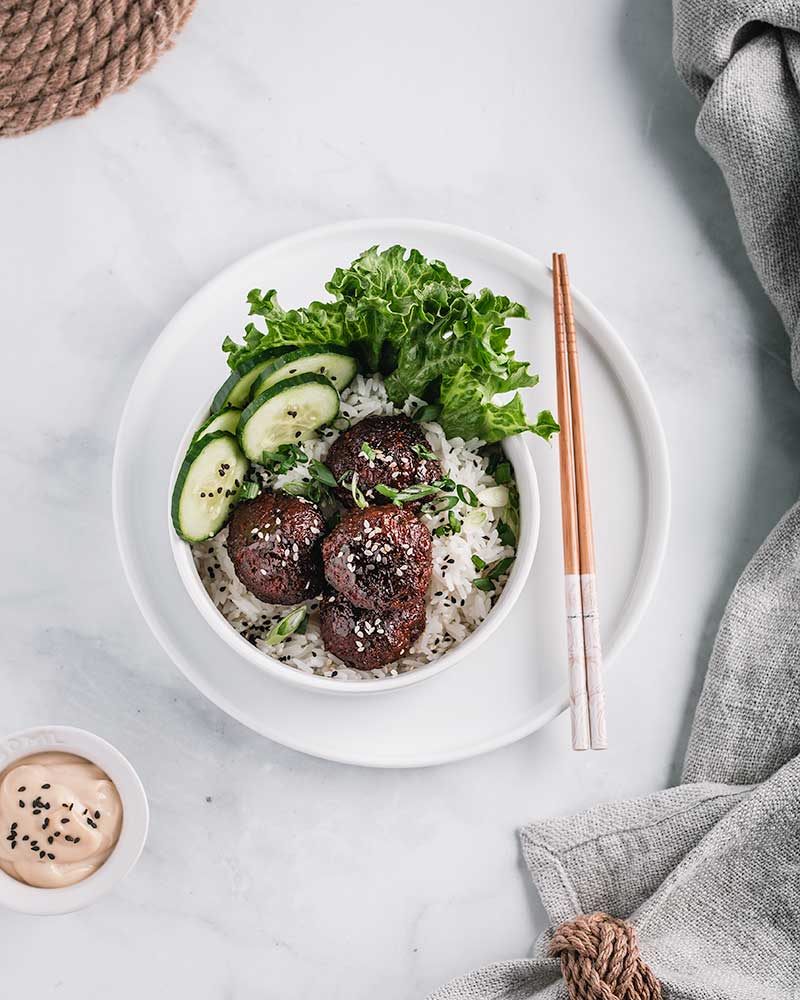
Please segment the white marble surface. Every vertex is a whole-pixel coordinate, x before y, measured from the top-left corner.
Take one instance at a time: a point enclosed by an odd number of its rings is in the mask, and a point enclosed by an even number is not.
[[[89,911],[52,920],[1,915],[4,994],[73,1000],[86,995],[239,998],[406,1000],[480,963],[523,955],[546,920],[519,862],[514,830],[526,821],[656,789],[676,780],[690,716],[724,600],[750,554],[798,492],[800,399],[790,383],[783,330],[748,267],[719,173],[693,140],[694,103],[675,79],[670,60],[669,4],[606,0],[407,3],[205,1],[170,54],[146,78],[87,118],[0,145],[3,441],[4,582],[1,731],[49,720],[77,724],[106,735],[131,757],[148,787],[153,811],[152,836],[139,866],[117,892]],[[320,762],[274,746],[226,718],[191,688],[153,641],[128,592],[115,551],[109,507],[110,462],[115,431],[127,389],[148,347],[176,308],[223,265],[259,244],[311,225],[368,215],[405,215],[446,220],[496,235],[544,257],[556,245],[569,250],[573,276],[625,336],[656,393],[671,450],[675,506],[671,541],[654,604],[609,681],[609,752],[572,755],[565,717],[517,746],[461,764],[417,772],[372,772]]]

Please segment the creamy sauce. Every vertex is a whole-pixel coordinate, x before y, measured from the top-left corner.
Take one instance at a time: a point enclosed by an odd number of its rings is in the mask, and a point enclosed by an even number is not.
[[[0,869],[19,881],[35,887],[56,888],[74,884],[88,877],[107,860],[118,840],[122,822],[122,805],[115,785],[101,769],[82,757],[60,752],[43,752],[17,760],[0,774]]]

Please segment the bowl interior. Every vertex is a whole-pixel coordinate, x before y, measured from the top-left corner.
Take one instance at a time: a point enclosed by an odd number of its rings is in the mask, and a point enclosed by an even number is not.
[[[216,607],[200,579],[189,544],[178,537],[172,525],[170,507],[172,488],[191,439],[209,411],[210,399],[198,411],[185,432],[177,450],[170,479],[167,501],[167,523],[173,556],[183,584],[197,610],[213,630],[239,655],[259,670],[264,670],[286,683],[330,694],[372,694],[401,689],[430,678],[451,666],[482,644],[503,621],[521,592],[532,565],[538,539],[540,519],[539,491],[533,461],[523,436],[504,439],[503,448],[513,467],[520,498],[520,529],[516,560],[503,591],[487,617],[466,639],[430,663],[397,676],[367,680],[336,679],[303,672],[280,662],[257,648],[241,636]]]

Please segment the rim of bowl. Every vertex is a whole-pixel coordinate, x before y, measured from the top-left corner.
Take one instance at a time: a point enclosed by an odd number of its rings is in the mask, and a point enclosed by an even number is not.
[[[149,824],[149,808],[145,790],[137,773],[124,755],[104,739],[88,731],[71,726],[43,725],[16,732],[0,740],[0,772],[18,760],[36,753],[49,752],[71,753],[82,756],[102,769],[118,789],[123,809],[122,826],[117,844],[104,864],[84,880],[69,886],[54,888],[33,887],[18,881],[0,869],[0,906],[19,912],[36,915],[58,915],[81,909],[92,904],[118,884],[130,871],[139,859],[146,841]]]
[[[538,482],[532,457],[522,435],[504,439],[501,443],[513,467],[520,498],[520,532],[515,563],[502,594],[482,623],[454,648],[427,664],[396,676],[368,680],[336,679],[305,672],[280,662],[246,641],[217,609],[202,583],[193,558],[190,544],[179,537],[173,527],[171,516],[171,499],[173,487],[190,442],[209,410],[211,402],[211,397],[195,414],[179,444],[170,477],[166,504],[168,529],[173,557],[183,584],[192,602],[205,620],[227,645],[251,664],[286,683],[323,693],[338,695],[353,694],[365,695],[401,689],[436,676],[479,647],[501,624],[520,595],[530,572],[538,543],[540,523],[540,500]]]

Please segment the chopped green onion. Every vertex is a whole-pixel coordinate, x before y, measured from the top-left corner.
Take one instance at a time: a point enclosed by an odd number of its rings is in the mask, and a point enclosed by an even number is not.
[[[442,537],[453,533],[449,525],[445,524],[438,527],[433,530],[433,535],[438,537]]]
[[[340,481],[341,485],[350,490],[353,500],[360,509],[366,508],[368,504],[364,495],[358,486],[358,474],[354,471],[345,474]],[[349,475],[349,482],[346,481]]]
[[[419,456],[424,459],[432,460],[436,460],[436,455],[423,445],[421,444],[412,444],[412,450]]]
[[[472,554],[471,558],[472,562],[476,569],[481,570],[487,565],[485,561],[481,557],[476,554]]]
[[[458,498],[453,495],[449,496],[443,496],[424,504],[421,508],[421,513],[431,515],[445,512],[455,507],[458,502]]]
[[[462,523],[451,510],[448,515],[448,522],[451,529],[454,534],[460,533],[462,527]]]
[[[484,488],[478,495],[478,499],[482,505],[494,508],[503,508],[507,506],[509,501],[509,490],[505,485]]]
[[[365,441],[361,446],[360,453],[364,455],[370,462],[374,460],[377,454],[375,450]]]
[[[481,577],[473,580],[473,584],[476,589],[487,592],[494,590],[494,585],[491,580]]]
[[[450,492],[454,490],[456,485],[454,481],[448,477],[433,482],[433,485],[444,492]]]
[[[505,557],[494,564],[490,570],[484,575],[486,579],[493,580],[498,578],[507,572],[514,562],[514,557]]]
[[[292,496],[306,497],[308,493],[308,484],[301,481],[289,481],[279,488],[284,492]]]
[[[260,491],[259,485],[253,481],[246,481],[241,487],[239,493],[239,500],[247,500],[252,499],[259,495]]]
[[[299,464],[307,464],[309,460],[308,456],[303,449],[293,443],[279,446],[275,451],[263,451],[261,464],[272,473],[276,475],[284,474],[294,468]]]
[[[489,518],[485,510],[473,509],[465,516],[464,521],[465,523],[476,526],[484,523]]]
[[[269,633],[265,640],[265,644],[270,646],[279,644],[290,635],[297,633],[301,634],[306,631],[308,610],[305,605],[301,605],[278,622]]]
[[[329,487],[334,488],[339,485],[337,481],[327,466],[316,460],[312,460],[309,467],[312,476],[319,482]]]
[[[511,527],[505,522],[505,521],[500,520],[497,525],[497,529],[498,535],[502,543],[510,547],[515,548],[517,543],[516,535]]]
[[[474,491],[470,488],[461,484],[456,486],[456,490],[459,500],[473,507],[479,506],[478,498]]]
[[[438,487],[434,485],[421,483],[412,485],[400,490],[381,483],[375,486],[375,491],[391,500],[394,503],[400,505],[406,502],[415,501],[432,495],[438,492]]]
[[[512,478],[512,473],[510,463],[506,461],[497,465],[494,474],[495,481],[498,485],[502,484],[506,484],[510,482]]]
[[[430,404],[423,407],[415,413],[413,419],[419,422],[433,422],[437,420],[440,415],[442,410],[442,406],[437,404]]]
[[[329,425],[338,431],[343,432],[349,429],[352,425],[351,419],[341,414],[332,421],[333,422]]]

